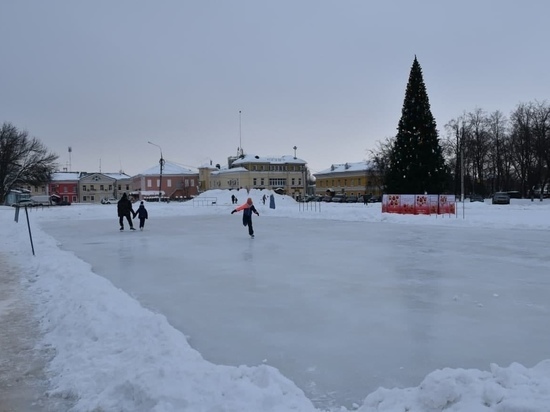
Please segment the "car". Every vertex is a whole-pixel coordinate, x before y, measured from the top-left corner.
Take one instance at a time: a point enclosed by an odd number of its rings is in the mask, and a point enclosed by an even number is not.
[[[103,198],[101,201],[102,204],[113,204],[118,202],[119,201],[115,198]]]
[[[346,202],[346,198],[345,195],[335,195],[334,197],[333,195],[332,202],[335,203],[344,203]]]
[[[510,204],[510,197],[508,193],[506,192],[497,192],[493,194],[492,199],[492,204]]]
[[[329,195],[325,196],[322,199],[323,202],[332,202],[332,196],[327,196]]]
[[[353,195],[349,196],[345,199],[346,203],[357,203],[358,199],[358,197]]]
[[[484,198],[480,195],[476,194],[472,194],[471,196],[470,194],[470,202],[484,202]]]

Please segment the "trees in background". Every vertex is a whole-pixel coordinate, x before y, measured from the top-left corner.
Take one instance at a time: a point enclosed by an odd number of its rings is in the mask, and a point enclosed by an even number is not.
[[[398,132],[390,150],[389,159],[385,175],[386,192],[399,194],[408,193],[442,193],[447,187],[447,169],[439,142],[438,134],[435,121],[431,111],[420,65],[415,57],[411,69],[404,100],[401,117],[398,126]]]
[[[458,183],[462,174],[460,166],[464,165],[464,182],[466,194],[473,193],[488,195],[496,191],[519,191],[523,197],[529,196],[534,189],[538,190],[549,182],[550,154],[550,107],[547,102],[519,103],[508,118],[499,111],[488,113],[478,108],[449,121],[445,127],[447,131],[446,139],[443,144],[447,163],[451,166],[455,183],[454,188],[455,195],[460,193]]]
[[[51,173],[55,170],[56,166],[55,162],[58,156],[50,152],[38,139],[29,137],[27,132],[18,130],[17,128],[9,123],[4,123],[0,129],[0,204],[3,204],[6,196],[9,191],[19,185],[28,185],[37,186],[42,185],[50,181]]]
[[[478,107],[451,120],[445,125],[446,135],[439,141],[435,120],[432,116],[420,65],[415,57],[408,82],[397,135],[386,139],[370,152],[370,159],[373,165],[373,173],[384,177],[384,193],[454,193],[458,196],[462,193],[461,180],[464,179],[464,194],[480,194],[486,196],[497,191],[518,191],[524,197],[534,194],[538,196],[543,189],[550,187],[550,105],[546,102],[520,103],[507,117],[499,110],[489,113]]]

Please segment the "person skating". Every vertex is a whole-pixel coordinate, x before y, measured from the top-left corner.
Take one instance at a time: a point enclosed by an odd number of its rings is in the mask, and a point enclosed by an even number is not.
[[[248,231],[251,238],[254,238],[254,232],[252,222],[252,212],[259,216],[259,214],[254,206],[251,198],[248,198],[246,203],[234,209],[230,214],[233,214],[242,210],[243,212],[243,224],[245,227],[248,226]]]
[[[129,224],[131,230],[136,230],[133,226],[132,219],[132,214],[135,218],[135,213],[133,210],[132,203],[128,198],[125,192],[122,197],[117,204],[118,213],[120,228],[121,231],[124,230],[123,220],[125,216]]]
[[[144,205],[144,201],[141,201],[140,205],[135,214],[134,217],[137,215],[139,219],[139,225],[140,231],[144,229],[145,220],[148,219],[148,213]]]

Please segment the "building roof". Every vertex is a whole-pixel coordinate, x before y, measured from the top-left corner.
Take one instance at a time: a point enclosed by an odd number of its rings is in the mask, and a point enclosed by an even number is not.
[[[182,166],[172,162],[165,161],[163,169],[163,175],[194,175],[198,173],[198,172]],[[160,165],[158,164],[138,174],[139,175],[160,175]]]
[[[51,181],[77,181],[81,178],[82,172],[54,172],[51,177]]]
[[[119,181],[120,180],[127,179],[131,178],[132,177],[124,173],[99,173]]]
[[[365,172],[372,169],[372,164],[366,160],[361,162],[350,163],[338,164],[334,164],[329,168],[316,173],[315,172],[315,176],[320,176],[318,175],[341,173]]]
[[[308,164],[305,160],[289,155],[285,155],[277,157],[275,156],[271,156],[263,157],[255,155],[250,155],[248,154],[243,157],[236,159],[231,165],[239,165],[253,163],[259,163],[282,164]]]
[[[215,175],[230,174],[234,174],[244,172],[248,173],[249,172],[246,168],[242,167],[235,167],[230,169],[224,168],[223,168],[219,170],[214,171],[210,174]]]

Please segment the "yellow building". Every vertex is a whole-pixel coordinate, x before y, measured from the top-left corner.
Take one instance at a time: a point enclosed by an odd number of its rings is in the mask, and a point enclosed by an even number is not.
[[[303,160],[286,154],[280,157],[262,157],[255,155],[243,155],[236,157],[228,157],[228,167],[214,167],[210,164],[199,167],[199,178],[201,191],[212,189],[238,189],[242,188],[255,189],[268,189],[296,197],[305,195],[307,176],[307,163]]]
[[[382,194],[382,179],[380,175],[376,173],[370,162],[364,161],[363,162],[339,164],[333,164],[330,168],[314,174],[316,181],[316,195],[324,195],[328,192],[335,194],[343,194],[353,196],[358,196],[368,194],[379,196]]]

